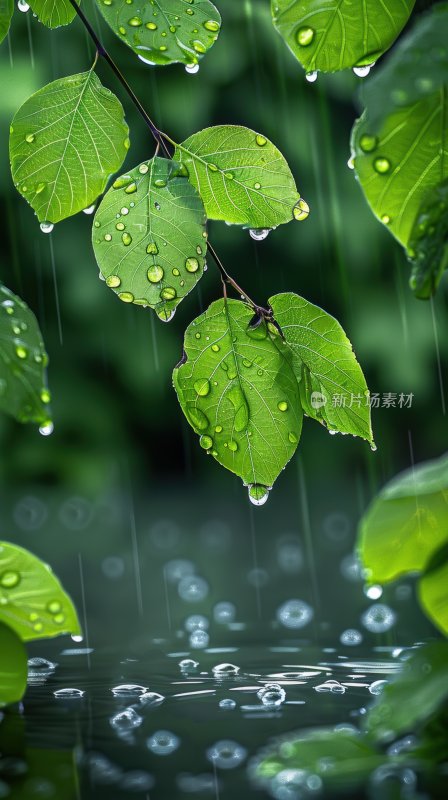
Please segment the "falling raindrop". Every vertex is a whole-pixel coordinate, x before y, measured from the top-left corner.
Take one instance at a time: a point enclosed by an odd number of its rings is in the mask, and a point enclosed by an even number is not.
[[[159,730],[146,740],[146,744],[149,750],[156,755],[163,756],[167,756],[171,754],[176,750],[177,750],[180,744],[180,739],[172,732],[165,730]]]
[[[220,624],[225,624],[234,621],[236,613],[236,608],[234,604],[226,601],[223,601],[216,604],[213,610],[214,621]]]
[[[354,629],[347,629],[340,635],[340,640],[343,645],[350,646],[356,646],[362,642],[362,634],[358,630]]]
[[[209,628],[209,620],[206,616],[198,614],[194,614],[196,615],[191,615],[186,619],[184,624],[186,630],[190,633],[197,629],[206,630]]]
[[[386,632],[392,628],[396,620],[396,613],[387,605],[378,603],[370,606],[361,616],[361,621],[364,627],[371,632],[376,633]]]
[[[192,649],[203,649],[208,646],[209,642],[209,636],[207,632],[201,629],[195,629],[191,634],[189,638],[189,644]]]
[[[297,629],[306,626],[312,619],[314,615],[313,609],[307,602],[297,599],[290,599],[284,603],[277,609],[276,616],[278,621],[284,626],[291,629]]]
[[[247,751],[243,746],[232,740],[220,740],[210,747],[206,752],[207,759],[220,769],[231,769],[237,767],[246,759]]]
[[[181,579],[178,585],[178,593],[182,600],[189,602],[200,602],[208,595],[209,589],[208,583],[202,577],[193,575],[188,575]]]

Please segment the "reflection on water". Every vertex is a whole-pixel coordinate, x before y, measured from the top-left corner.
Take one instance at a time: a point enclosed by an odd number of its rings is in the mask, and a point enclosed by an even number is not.
[[[144,646],[140,643],[124,651],[60,646],[56,641],[39,645],[43,654],[30,659],[29,687],[22,707],[7,711],[0,727],[0,746],[3,751],[8,736],[8,764],[3,769],[0,797],[31,798],[83,798],[117,798],[134,796],[152,800],[184,797],[249,798],[267,797],[264,792],[251,784],[247,772],[252,758],[273,737],[318,725],[335,725],[345,720],[355,725],[374,696],[399,669],[407,651],[390,647],[373,647],[370,653],[314,647],[309,641],[287,639],[268,646],[205,648],[193,658],[190,650],[175,650],[173,641],[166,640]],[[63,762],[55,764],[58,754]]]

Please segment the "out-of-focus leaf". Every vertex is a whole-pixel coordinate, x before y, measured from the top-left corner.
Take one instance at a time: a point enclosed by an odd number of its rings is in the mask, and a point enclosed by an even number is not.
[[[176,146],[175,158],[187,167],[191,181],[201,195],[208,218],[249,226],[255,229],[271,228],[294,219],[302,220],[308,216],[309,209],[298,193],[293,176],[285,159],[276,147],[262,135],[242,126],[223,125],[206,129],[194,134],[181,144]]]
[[[409,572],[423,570],[435,552],[448,541],[448,455],[438,460],[422,464],[397,476],[384,487],[367,511],[360,523],[358,545],[362,562],[369,572],[369,581],[385,583]]]
[[[106,21],[116,35],[146,63],[153,65],[165,65],[179,62],[188,65],[196,65],[217,39],[221,25],[221,17],[216,7],[208,0],[162,0],[146,0],[133,9],[127,0],[96,0],[97,5]]]
[[[251,765],[251,775],[256,783],[269,791],[274,796],[278,796],[276,790],[289,786],[296,790],[296,796],[301,796],[301,790],[308,796],[316,776],[327,790],[340,791],[353,791],[362,787],[373,770],[385,762],[386,756],[377,752],[365,736],[356,731],[351,725],[339,730],[324,728],[311,730],[283,739],[272,747],[268,748],[257,757],[255,764]]]
[[[13,629],[23,641],[53,637],[66,632],[75,635],[80,635],[80,626],[73,603],[48,565],[23,548],[6,542],[0,542],[0,621]]]
[[[410,284],[417,298],[425,299],[434,294],[444,273],[448,268],[448,180],[430,192],[423,201],[411,232],[408,253],[412,269]]]
[[[272,14],[274,25],[307,72],[321,71],[332,72],[346,68],[372,64],[391,46],[406,23],[412,11],[416,0],[365,0],[361,3],[354,3],[350,0],[339,0],[333,4],[325,0],[272,0]]]
[[[121,300],[154,308],[161,319],[166,321],[172,317],[174,309],[199,281],[204,271],[207,241],[205,212],[201,199],[194,187],[185,176],[179,164],[162,158],[155,158],[140,165],[117,179],[104,198],[96,214],[93,229],[93,244],[96,258],[107,285],[113,289]]]
[[[90,206],[103,191],[110,175],[120,168],[129,146],[128,131],[122,107],[116,96],[103,86],[94,72],[90,71],[56,80],[30,97],[17,112],[12,123],[10,138],[10,157],[13,180],[18,190],[33,208],[40,222],[55,223]]]
[[[293,370],[291,353],[273,325],[262,320],[255,324],[253,310],[244,303],[236,300],[220,300],[215,302],[189,326],[185,334],[184,357],[174,371],[173,378],[180,404],[191,426],[200,436],[200,445],[221,464],[241,477],[244,483],[249,486],[249,498],[256,504],[262,504],[268,498],[268,491],[295,451],[301,434],[302,412],[297,381]]]
[[[32,422],[42,425],[50,423],[50,398],[46,378],[46,368],[48,360],[41,334],[35,316],[22,300],[0,284],[0,410],[11,415],[21,422]]]
[[[448,83],[448,48],[446,44],[448,17],[448,2],[434,3],[430,11],[417,19],[410,31],[401,38],[397,46],[393,48],[386,61],[373,71],[372,75],[363,87],[362,98],[369,111],[370,118],[373,122],[384,119],[398,108],[411,105],[444,88]]]
[[[12,16],[14,9],[14,0],[0,0],[0,44],[7,35],[9,31]]]
[[[436,552],[431,561],[428,568],[420,578],[418,584],[418,595],[420,603],[424,611],[434,624],[446,635],[448,635],[448,545],[446,545]]]
[[[0,708],[7,704],[17,702],[21,699],[26,689],[27,675],[27,658],[25,649],[22,642],[12,628],[0,622]]]
[[[291,293],[283,293],[270,298],[269,302],[287,343],[293,354],[294,366],[300,386],[301,400],[305,413],[328,427],[331,431],[352,434],[361,437],[374,444],[370,420],[369,394],[364,376],[355,356],[351,343],[337,320],[318,307],[299,296]]]
[[[448,696],[448,642],[438,641],[426,645],[415,651],[403,665],[403,669],[396,679],[387,684],[376,702],[371,708],[365,720],[365,727],[371,736],[380,741],[390,741],[407,732],[413,733],[420,724],[429,720]]]

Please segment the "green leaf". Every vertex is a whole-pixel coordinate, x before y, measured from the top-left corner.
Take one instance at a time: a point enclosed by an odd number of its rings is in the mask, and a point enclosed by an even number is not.
[[[131,9],[127,0],[95,0],[104,18],[115,34],[139,56],[141,60],[152,65],[165,65],[178,62],[188,65],[196,65],[217,39],[221,24],[221,17],[215,6],[208,0],[148,0],[139,4],[139,8]]]
[[[174,384],[180,404],[191,426],[200,436],[200,445],[221,464],[238,475],[249,488],[250,500],[261,505],[268,498],[268,491],[295,451],[301,434],[302,416],[298,385],[293,371],[291,355],[274,325],[261,319],[254,318],[253,310],[244,303],[236,300],[220,300],[215,302],[189,326],[185,334],[184,357],[173,373]]]
[[[330,431],[352,434],[364,438],[373,445],[373,438],[370,420],[369,394],[363,373],[357,361],[350,342],[337,320],[315,305],[292,293],[283,293],[270,298],[269,303],[293,356],[294,369],[300,383],[301,401],[305,413],[328,427]]]
[[[418,584],[418,597],[423,610],[436,626],[446,635],[448,634],[448,544],[441,548],[433,558],[437,560],[437,564],[430,563],[428,570],[420,577]]]
[[[15,185],[35,211],[40,222],[55,223],[72,215],[91,205],[105,188],[109,175],[120,168],[129,146],[128,131],[122,106],[116,97],[102,85],[95,73],[91,71],[56,80],[33,95],[22,105],[13,119],[10,138],[10,155],[12,174]]]
[[[7,35],[9,31],[11,21],[14,9],[14,0],[0,0],[0,43],[4,40]]]
[[[408,246],[416,217],[428,192],[448,178],[448,107],[446,90],[441,90],[410,106],[398,110],[389,115],[381,125],[372,123],[368,111],[356,122],[352,135],[352,152],[355,157],[354,166],[366,199],[375,215],[380,219],[403,246]]]
[[[311,777],[319,776],[326,790],[341,791],[348,792],[363,788],[370,773],[386,761],[386,757],[376,751],[365,737],[354,730],[351,725],[339,730],[331,728],[319,728],[284,738],[263,752],[257,759],[251,772],[257,784],[276,796],[272,790],[285,785],[288,774],[285,770],[298,771],[290,774],[294,781],[292,785],[296,788],[299,796],[301,786],[305,792],[305,796],[309,796],[310,782]]]
[[[0,621],[11,627],[24,641],[52,637],[65,633],[79,635],[80,627],[73,603],[48,565],[24,549],[6,542],[0,542]]]
[[[27,658],[25,649],[22,642],[14,631],[6,625],[0,622],[0,708],[7,704],[17,702],[21,699],[26,689],[27,677]]]
[[[360,523],[358,545],[364,566],[369,570],[369,581],[383,583],[394,580],[403,574],[424,569],[437,549],[448,541],[448,455],[438,460],[424,463],[399,475],[387,484],[370,506]]]
[[[33,12],[38,18],[40,22],[50,28],[55,28],[67,25],[72,22],[76,15],[76,11],[68,0],[29,0],[29,4]]]
[[[293,53],[308,72],[320,71],[332,72],[346,68],[372,64],[390,47],[406,23],[415,4],[415,0],[363,0],[362,4],[346,0],[330,3],[326,0],[272,0],[272,18],[275,26]]]
[[[415,651],[403,665],[403,669],[396,678],[385,686],[382,693],[370,710],[364,724],[369,734],[379,741],[390,741],[405,733],[415,733],[418,726],[430,719],[448,697],[448,642],[438,641],[426,645]]]
[[[426,299],[434,294],[444,273],[448,268],[448,180],[428,193],[425,197],[417,215],[410,237],[408,254],[412,269],[410,284],[417,298]]]
[[[183,173],[179,164],[162,158],[153,158],[118,178],[105,196],[96,214],[93,229],[93,245],[99,268],[107,283],[123,301],[152,307],[163,321],[171,319],[176,307],[198,282],[204,271],[207,240],[205,211],[200,197]]]
[[[48,360],[36,318],[24,302],[5,287],[0,284],[0,410],[11,415],[21,422],[32,422],[42,425],[50,424],[51,418],[49,406],[50,396],[47,386],[46,371]]]
[[[298,193],[293,176],[285,159],[275,146],[263,136],[245,127],[225,125],[209,128],[194,134],[181,144],[176,146],[175,158],[188,168],[190,180],[202,197],[208,218],[244,225],[254,228],[272,228],[295,219],[305,219],[308,215],[309,209]]]
[[[409,33],[402,37],[385,62],[373,74],[363,87],[362,96],[365,105],[369,110],[370,119],[374,121],[382,120],[399,108],[412,105],[443,88],[448,82],[448,50],[446,46],[446,34],[448,23],[448,3],[444,2],[435,4],[429,12],[417,18],[415,23]]]
[[[58,743],[55,736],[52,749],[46,749],[34,747],[27,747],[18,754],[21,762],[26,764],[26,772],[10,770],[2,778],[7,784],[11,794],[4,795],[10,800],[28,800],[38,797],[35,787],[38,787],[37,792],[47,797],[53,797],[59,800],[76,800],[80,797],[79,756],[79,751],[58,749]],[[61,746],[65,745],[63,740]]]

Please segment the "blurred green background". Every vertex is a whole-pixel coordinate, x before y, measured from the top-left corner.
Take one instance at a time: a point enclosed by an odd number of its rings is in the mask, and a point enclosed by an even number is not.
[[[415,301],[408,287],[409,269],[401,249],[370,212],[348,164],[350,129],[359,112],[359,79],[347,71],[310,83],[271,25],[269,0],[223,0],[219,5],[223,20],[221,36],[193,76],[180,65],[164,68],[146,67],[110,33],[90,1],[83,4],[109,50],[154,120],[177,142],[205,126],[221,123],[243,124],[270,137],[288,159],[300,192],[312,208],[308,221],[282,226],[261,243],[252,242],[246,230],[210,222],[210,237],[228,270],[260,305],[279,291],[295,291],[337,317],[350,337],[372,393],[414,393],[411,409],[381,408],[372,412],[377,452],[352,437],[332,437],[316,423],[306,419],[298,454],[279,479],[265,508],[252,509],[242,484],[205,455],[179,410],[170,375],[181,354],[186,325],[221,293],[220,279],[212,261],[198,289],[182,303],[171,325],[161,324],[150,310],[123,305],[99,278],[90,242],[92,217],[81,214],[56,226],[52,235],[42,235],[33,212],[13,189],[8,162],[8,128],[14,112],[31,93],[56,78],[90,68],[95,53],[80,23],[51,32],[29,14],[15,13],[11,33],[0,52],[1,113],[0,169],[3,230],[0,280],[29,303],[39,320],[50,357],[49,375],[55,431],[48,438],[3,416],[0,420],[0,537],[21,543],[49,561],[65,581],[95,636],[106,639],[121,630],[165,632],[183,612],[176,606],[167,620],[162,566],[171,558],[191,557],[213,587],[205,604],[239,596],[241,615],[258,625],[275,615],[276,604],[294,595],[311,601],[319,610],[314,633],[325,638],[329,622],[346,617],[345,626],[355,624],[364,599],[358,585],[345,583],[345,593],[338,594],[342,577],[337,563],[351,551],[360,514],[379,487],[402,468],[439,455],[446,449],[447,422],[443,388],[448,358],[447,316],[448,282],[443,281],[434,302]],[[121,99],[131,131],[131,145],[123,171],[152,156],[155,143],[106,64],[98,64],[98,75]],[[279,548],[289,538],[300,545],[306,565],[287,576],[278,559]],[[427,629],[415,610],[415,622],[393,634],[408,640]],[[247,577],[254,568],[266,573],[258,579]],[[104,565],[108,558],[118,559],[115,570]]]

